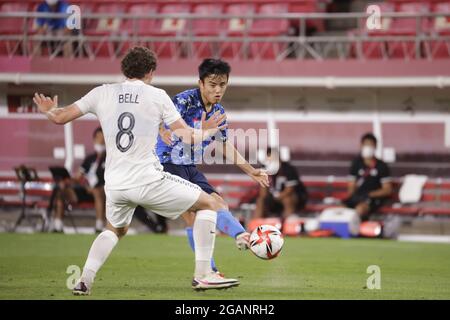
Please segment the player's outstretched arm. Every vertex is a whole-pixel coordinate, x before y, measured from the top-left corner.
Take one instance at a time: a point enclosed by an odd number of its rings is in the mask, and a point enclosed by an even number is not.
[[[190,143],[197,144],[211,136],[215,135],[218,131],[226,128],[228,124],[220,125],[225,120],[225,115],[219,115],[219,113],[213,114],[215,115],[206,121],[205,120],[205,112],[202,115],[202,124],[205,126],[201,129],[196,129],[191,127],[187,125],[185,121],[181,118],[171,123],[169,126],[170,129],[174,134],[182,139],[184,143]]]
[[[236,165],[244,172],[251,177],[254,181],[258,182],[260,186],[265,187],[269,187],[269,181],[268,176],[265,170],[261,169],[257,169],[250,165],[234,146],[233,144],[228,141],[223,144],[225,151],[225,156],[228,161],[232,161]],[[216,148],[219,149],[221,148]]]
[[[42,94],[35,93],[33,100],[38,107],[38,110],[42,113],[46,115],[49,120],[56,124],[65,124],[82,116],[83,114],[77,105],[75,104],[60,108],[58,108],[58,96],[54,96],[53,98],[47,97]]]

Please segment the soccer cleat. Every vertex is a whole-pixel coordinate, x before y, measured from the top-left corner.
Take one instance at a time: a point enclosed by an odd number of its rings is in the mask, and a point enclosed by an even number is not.
[[[80,281],[73,289],[72,293],[77,296],[90,295],[90,290],[86,285],[84,282]]]
[[[196,290],[220,289],[230,288],[231,287],[237,286],[241,283],[235,279],[228,279],[221,276],[213,272],[208,274],[202,278],[194,278],[192,282],[192,288]]]
[[[244,232],[238,235],[237,235],[235,240],[236,242],[236,246],[237,246],[239,250],[245,250],[249,249],[250,245],[250,235],[248,232]]]

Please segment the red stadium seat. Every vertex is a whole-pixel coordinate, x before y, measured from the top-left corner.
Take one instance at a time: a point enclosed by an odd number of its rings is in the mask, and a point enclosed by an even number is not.
[[[358,57],[361,55],[366,59],[376,59],[387,58],[387,49],[385,41],[362,41],[360,49],[356,43],[352,46],[353,55]],[[366,20],[364,19],[360,21],[360,23],[362,30],[351,31],[348,35],[357,34],[367,34],[370,38],[375,40],[378,37],[386,36],[391,28],[392,20],[390,17],[385,17],[381,16],[381,30],[370,30],[366,31]],[[386,13],[390,13],[395,12],[395,4],[385,2],[376,4],[380,7],[381,14]]]
[[[423,18],[419,27],[417,24],[416,18],[395,18],[392,22],[389,34],[396,36],[417,36],[417,26],[421,30],[425,32],[429,30],[430,24],[428,18]],[[387,43],[388,53],[391,58],[416,58],[416,45],[414,41],[390,41]],[[418,2],[416,3],[405,3],[399,5],[397,12],[408,13],[428,13],[430,9],[430,4],[426,2]]]
[[[163,19],[159,19],[156,23],[156,28],[153,34],[154,36],[169,37],[173,37],[184,34],[186,31],[187,22],[186,19],[180,18],[165,18]],[[183,50],[185,48],[181,48],[180,44],[175,42],[169,41],[162,41],[160,42],[155,42],[152,47],[155,51],[159,57],[170,57],[174,58],[181,55],[179,51]],[[161,7],[160,13],[165,14],[173,14],[190,13],[192,7],[188,4],[167,4]]]
[[[195,36],[218,36],[222,30],[223,22],[219,19],[213,19],[198,19],[192,20],[192,34]],[[217,47],[218,45],[217,43],[205,42],[194,42],[194,48],[195,56],[200,58],[204,58],[213,56],[213,53],[218,51]],[[193,13],[197,15],[204,15],[206,18],[210,15],[217,15],[223,13],[223,5],[219,4],[200,4],[195,7]]]
[[[428,57],[433,58],[450,58],[450,41],[441,40],[443,41],[431,41],[425,44],[426,53]],[[450,17],[435,17],[432,24],[432,28],[431,33],[437,35],[450,37]],[[433,12],[438,13],[450,13],[450,3],[439,3],[434,6]]]
[[[223,21],[224,26],[222,27],[226,30],[227,36],[234,37],[243,37],[246,32],[246,28],[251,28],[251,21],[246,19],[236,17],[228,20]],[[228,58],[238,58],[242,57],[243,42],[224,42],[221,46],[221,56]],[[239,4],[232,4],[228,6],[225,10],[225,14],[230,15],[235,15],[244,14],[249,15],[253,14],[256,10],[255,4],[249,3],[241,3]],[[247,23],[249,24],[247,27]]]
[[[267,37],[275,37],[285,35],[288,33],[289,25],[289,21],[285,19],[255,19],[249,33],[253,37],[259,37],[263,39]],[[261,42],[257,41],[250,44],[250,55],[255,58],[272,59],[276,58],[287,46],[287,44],[278,42],[270,41]],[[263,15],[272,14],[280,14],[288,12],[288,4],[275,3],[271,4],[264,4],[260,6],[258,13]]]
[[[23,34],[25,23],[25,19],[18,17],[12,17],[10,18],[2,18],[0,25],[0,35],[19,35]],[[20,41],[12,40],[5,40],[0,42],[0,55],[11,55],[20,51],[22,46]],[[0,5],[0,10],[2,13],[15,12],[24,12],[28,11],[28,3],[10,2],[12,3],[4,3]]]
[[[107,18],[93,19],[87,22],[86,30],[83,32],[88,36],[92,36],[103,37],[103,39],[99,41],[93,41],[88,43],[88,47],[92,54],[97,57],[111,57],[116,55],[118,44],[114,43],[107,39],[109,35],[116,34],[120,31],[122,22],[121,18],[113,17],[109,17]],[[97,8],[96,6],[94,13],[101,14],[110,14],[125,13],[125,5],[121,4],[100,4]]]
[[[157,19],[144,18],[142,19],[125,19],[122,26],[122,30],[128,35],[131,40],[135,36],[153,36],[157,27]],[[131,4],[127,11],[128,14],[139,15],[145,15],[154,14],[158,13],[158,4]],[[128,49],[134,45],[139,45],[142,43],[135,43],[131,41],[127,41],[121,44],[120,55],[125,54]]]
[[[318,7],[316,1],[306,1],[304,2],[296,2],[290,3],[289,8],[289,13],[308,13],[323,12]],[[306,19],[306,27],[314,29],[319,32],[325,31],[325,23],[323,19]],[[290,24],[299,29],[300,25],[299,20],[290,20]]]

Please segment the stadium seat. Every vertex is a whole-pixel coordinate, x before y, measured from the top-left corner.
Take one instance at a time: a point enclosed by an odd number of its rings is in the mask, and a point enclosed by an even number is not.
[[[289,21],[285,19],[255,19],[250,29],[249,36],[256,37],[263,39],[269,37],[277,37],[287,35],[289,28]],[[271,41],[255,41],[250,44],[250,54],[252,58],[263,59],[274,59],[287,47],[287,43]],[[289,8],[288,4],[272,3],[264,4],[259,7],[258,14],[262,15],[287,13]]]
[[[12,17],[10,18],[2,18],[0,26],[0,35],[7,36],[22,35],[24,29],[25,19],[18,17]],[[21,53],[22,47],[21,41],[13,40],[5,40],[0,42],[0,55],[11,55]],[[22,3],[14,2],[8,3],[8,2],[0,5],[0,10],[2,13],[15,12],[27,12],[29,7],[27,3]]]
[[[165,18],[156,20],[156,28],[152,34],[154,36],[167,37],[172,38],[178,35],[184,35],[186,30],[187,20],[180,18]],[[158,41],[153,43],[152,49],[154,49],[158,57],[176,58],[184,54],[181,50],[186,50],[179,43],[172,41]],[[165,4],[160,10],[160,14],[185,14],[191,12],[191,6],[188,4]]]
[[[228,37],[242,37],[247,33],[246,28],[250,29],[251,25],[251,20],[236,17],[228,20],[223,20],[223,29],[225,30]],[[242,50],[243,46],[243,42],[223,42],[221,46],[221,56],[225,58],[240,58],[244,56]],[[255,5],[251,3],[241,3],[237,4],[231,4],[225,8],[225,14],[230,15],[236,15],[243,14],[250,15],[255,13],[256,9]]]
[[[113,35],[117,35],[121,29],[122,19],[115,17],[107,17],[109,18],[89,19],[84,33],[87,36],[102,37],[101,41],[88,41],[87,47],[91,56],[100,57],[115,57],[117,51],[118,43],[114,43],[109,40],[107,36]],[[94,13],[99,14],[110,14],[125,13],[125,4],[112,4],[101,4],[96,7]]]
[[[423,18],[419,26],[417,26],[417,22],[415,18],[395,18],[392,22],[389,33],[389,35],[402,37],[403,36],[417,36],[417,27],[419,27],[422,32],[428,32],[430,25],[428,18]],[[390,41],[387,43],[388,55],[392,58],[416,58],[416,45],[414,41]],[[397,12],[408,13],[428,13],[430,9],[430,4],[426,2],[417,2],[415,3],[405,3],[399,5]]]
[[[360,49],[358,46],[358,43],[353,43],[351,49],[352,55],[358,57],[362,57],[366,59],[376,59],[387,58],[387,49],[385,41],[376,41],[375,42],[376,38],[386,36],[391,28],[392,19],[389,17],[381,17],[381,30],[367,30],[366,25],[366,20],[364,19],[360,21],[361,30],[352,30],[347,34],[350,36],[362,35],[366,35],[375,41],[363,41],[362,40]],[[377,4],[380,8],[381,14],[386,13],[390,13],[395,12],[395,5],[391,3],[386,2]]]
[[[213,19],[198,19],[192,20],[192,34],[195,36],[219,36],[222,30],[223,24],[220,19]],[[194,46],[193,51],[195,56],[199,58],[204,58],[213,56],[217,55],[218,49],[218,43],[213,43],[208,41],[206,42],[194,42]],[[223,9],[223,5],[219,4],[200,4],[194,7],[193,13],[197,15],[202,15],[206,17],[210,15],[217,15],[222,13]]]
[[[425,49],[427,57],[435,59],[450,58],[450,41],[441,40],[439,41],[430,41],[425,44]],[[450,37],[450,17],[437,17],[433,20],[431,32],[432,35],[443,36]],[[450,13],[450,3],[439,3],[434,6],[433,13]]]
[[[289,4],[289,13],[310,13],[321,12],[317,5],[316,1],[305,1],[303,2],[293,2]],[[313,29],[316,31],[321,32],[325,31],[325,21],[322,19],[306,19],[306,27],[309,29]],[[290,25],[296,28],[300,28],[300,24],[299,20],[290,20]]]
[[[144,18],[142,19],[125,19],[122,26],[122,30],[127,37],[132,41],[126,41],[121,43],[121,47],[119,51],[121,56],[125,54],[129,48],[130,48],[134,45],[146,45],[146,43],[141,43],[133,40],[135,36],[153,36],[157,27],[157,19]],[[133,4],[128,7],[127,13],[135,15],[144,15],[157,14],[159,8],[157,4]]]

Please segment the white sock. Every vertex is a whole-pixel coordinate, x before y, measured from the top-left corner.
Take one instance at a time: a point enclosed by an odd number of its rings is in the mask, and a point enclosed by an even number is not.
[[[55,224],[53,226],[54,230],[58,231],[62,231],[64,226],[63,227],[63,223],[61,219],[57,218],[55,218],[53,223]]]
[[[95,229],[98,230],[103,230],[104,226],[103,220],[99,219],[96,219]]]
[[[106,230],[99,234],[93,243],[90,249],[83,271],[81,278],[84,283],[90,288],[94,280],[96,274],[101,267],[104,263],[117,243],[119,239],[115,233],[109,230]]]
[[[216,233],[215,235],[217,215],[215,211],[207,210],[199,210],[196,214],[195,221],[193,227],[193,232],[195,248],[195,277],[200,278],[208,273],[212,272],[211,265],[211,259],[213,255],[215,239]]]

